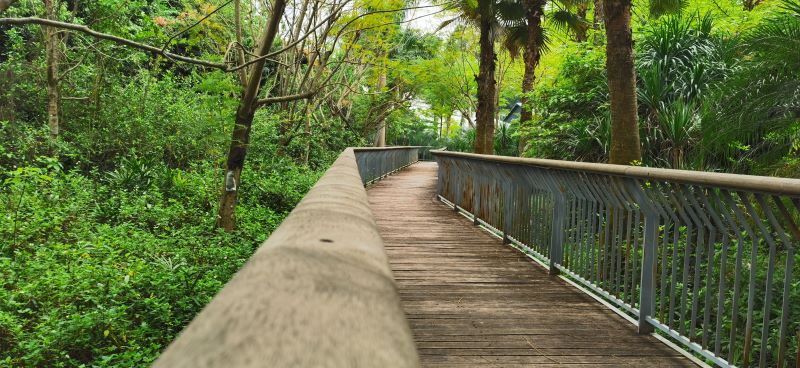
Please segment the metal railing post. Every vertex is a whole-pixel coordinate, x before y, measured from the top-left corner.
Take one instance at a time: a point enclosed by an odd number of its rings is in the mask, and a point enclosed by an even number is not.
[[[549,275],[558,275],[560,272],[556,265],[561,265],[563,261],[564,235],[564,226],[566,214],[566,202],[564,194],[557,187],[553,192],[554,197],[553,218],[551,233],[551,244],[549,264]]]
[[[501,169],[503,179],[502,183],[504,202],[502,207],[503,211],[503,244],[510,244],[511,242],[509,235],[513,225],[515,204],[514,201],[514,190],[515,186],[512,180],[510,173],[506,170]]]
[[[660,218],[652,199],[648,197],[643,188],[643,184],[637,180],[623,179],[625,182],[624,188],[632,195],[645,215],[644,232],[643,256],[640,273],[641,272],[639,300],[638,334],[648,334],[654,332],[654,326],[647,320],[655,316],[656,288],[657,247]]]
[[[659,219],[657,215],[652,213],[648,213],[645,218],[645,232],[641,273],[638,328],[639,334],[648,334],[654,331],[654,326],[647,321],[648,317],[653,317],[655,313],[656,289],[656,259]]]

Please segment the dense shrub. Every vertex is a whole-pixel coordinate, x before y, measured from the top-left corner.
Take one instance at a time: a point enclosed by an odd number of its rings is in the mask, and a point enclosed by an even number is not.
[[[4,171],[0,195],[0,284],[0,365],[21,366],[78,366],[82,364],[97,366],[139,366],[148,364],[215,294],[302,197],[318,177],[318,173],[283,161],[270,170],[246,171],[247,185],[238,214],[239,229],[231,234],[214,229],[219,172],[211,167],[201,166],[189,170],[147,167],[147,162],[126,159],[103,180],[93,180],[76,171],[64,172],[51,160],[41,160],[35,165]]]

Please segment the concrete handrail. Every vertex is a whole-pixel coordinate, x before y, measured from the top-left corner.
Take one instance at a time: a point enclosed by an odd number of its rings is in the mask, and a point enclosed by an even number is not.
[[[354,149],[348,147],[299,204],[242,268],[154,363],[156,367],[419,367],[419,360],[408,322],[401,307],[397,290],[357,166]]]
[[[543,168],[585,172],[599,174],[675,182],[698,185],[719,187],[736,190],[753,191],[794,196],[800,196],[800,179],[783,178],[708,172],[655,168],[621,165],[542,159],[523,158],[502,156],[485,155],[438,150],[430,152],[435,155],[464,158],[508,164],[522,165]]]

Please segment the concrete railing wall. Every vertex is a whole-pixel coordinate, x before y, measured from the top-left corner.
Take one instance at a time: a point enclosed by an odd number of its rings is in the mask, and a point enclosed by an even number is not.
[[[349,148],[343,153],[271,236],[156,361],[154,367],[417,367],[419,360],[409,325],[404,314],[380,236],[370,208],[356,159],[356,150]],[[383,165],[386,170],[399,169]],[[377,160],[381,155],[370,155]],[[371,148],[369,152],[382,152]]]

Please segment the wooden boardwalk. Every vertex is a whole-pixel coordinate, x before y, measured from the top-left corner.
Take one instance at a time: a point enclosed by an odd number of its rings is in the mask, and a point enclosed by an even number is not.
[[[427,367],[468,366],[504,367],[581,365],[585,367],[604,366],[644,366],[648,367],[695,366],[691,361],[651,336],[638,335],[635,326],[560,278],[550,277],[545,269],[481,229],[436,199],[436,163],[425,162],[416,164],[377,183],[368,189],[369,199],[383,238],[405,311],[411,324],[423,365]]]

